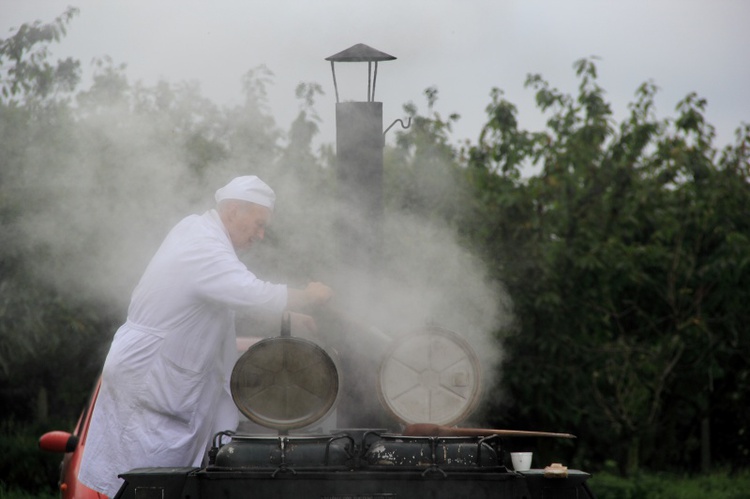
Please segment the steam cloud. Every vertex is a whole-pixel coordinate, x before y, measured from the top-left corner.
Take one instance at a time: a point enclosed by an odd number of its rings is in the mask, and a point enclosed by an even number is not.
[[[335,199],[320,197],[318,191],[298,176],[275,172],[266,164],[250,165],[232,157],[200,176],[188,174],[178,145],[157,139],[163,131],[159,124],[128,112],[118,113],[115,106],[83,118],[66,148],[39,141],[29,153],[29,165],[19,183],[28,205],[21,225],[30,244],[50,248],[47,258],[36,263],[36,272],[72,295],[122,311],[123,319],[135,283],[168,230],[183,216],[213,208],[213,192],[236,174],[258,174],[277,191],[277,208],[268,240],[244,257],[250,268],[262,278],[304,287],[305,280],[319,280],[332,284],[337,292],[336,307],[372,328],[351,341],[362,347],[365,355],[373,355],[389,341],[430,323],[455,331],[473,346],[488,376],[502,356],[492,335],[511,323],[511,303],[501,286],[488,280],[481,262],[459,244],[451,230],[409,214],[386,210],[383,226],[383,264],[375,276],[344,269],[337,264],[341,244],[334,235],[335,218],[342,210]],[[276,330],[261,333],[274,335]],[[451,195],[443,191],[434,195]]]

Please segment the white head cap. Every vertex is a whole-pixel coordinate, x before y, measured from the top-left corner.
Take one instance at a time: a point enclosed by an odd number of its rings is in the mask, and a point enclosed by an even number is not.
[[[226,185],[216,191],[215,196],[216,202],[218,203],[226,199],[233,199],[242,200],[255,203],[266,207],[273,210],[276,196],[272,189],[265,183],[256,176],[241,176],[233,179]]]

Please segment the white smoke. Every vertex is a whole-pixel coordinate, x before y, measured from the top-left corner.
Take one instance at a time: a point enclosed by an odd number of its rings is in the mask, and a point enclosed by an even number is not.
[[[113,105],[81,116],[66,145],[40,142],[28,152],[28,166],[19,185],[30,201],[20,223],[31,246],[48,248],[47,257],[37,263],[35,270],[72,296],[125,312],[133,286],[168,230],[184,215],[203,212],[213,206],[213,192],[236,174],[258,174],[278,192],[277,208],[267,241],[244,258],[252,270],[261,277],[303,288],[308,280],[320,280],[332,284],[337,292],[333,307],[364,326],[356,342],[368,357],[380,352],[391,342],[431,323],[450,330],[467,340],[477,354],[488,378],[502,357],[494,334],[512,321],[510,301],[500,285],[489,280],[481,261],[459,243],[452,229],[412,214],[386,210],[382,230],[382,263],[374,273],[339,266],[341,243],[336,236],[335,223],[342,210],[330,190],[312,184],[292,172],[275,172],[268,163],[248,162],[246,158],[227,158],[199,176],[186,169],[182,143],[168,139],[168,123],[153,119],[153,115],[140,115]],[[442,183],[436,196],[451,196]]]

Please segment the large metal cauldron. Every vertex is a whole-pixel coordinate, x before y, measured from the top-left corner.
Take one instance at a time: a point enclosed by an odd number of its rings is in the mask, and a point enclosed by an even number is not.
[[[327,469],[349,470],[355,467],[356,444],[351,436],[344,434],[325,436],[265,436],[239,435],[235,436],[218,450],[214,464],[215,468],[270,470],[274,472],[296,471],[312,469],[318,470]]]
[[[363,468],[372,470],[376,469],[431,470],[438,472],[453,470],[507,471],[503,464],[503,457],[500,446],[500,439],[493,437],[486,438],[466,437],[411,437],[385,434],[364,449],[362,460]]]
[[[268,470],[275,473],[291,471],[297,472],[305,470],[350,470],[373,471],[377,470],[424,471],[472,470],[477,471],[507,471],[503,463],[499,437],[411,437],[374,431],[367,431],[359,434],[344,432],[326,436],[285,435],[273,436],[261,436],[239,435],[220,447],[211,466],[212,470],[235,469]]]

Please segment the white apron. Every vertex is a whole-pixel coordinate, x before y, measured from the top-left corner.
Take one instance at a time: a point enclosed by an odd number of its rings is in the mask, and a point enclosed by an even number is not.
[[[286,306],[287,286],[260,281],[238,258],[215,210],[203,214],[187,217],[171,231],[155,255],[133,293],[126,323],[117,331],[103,368],[102,382],[85,445],[79,478],[86,486],[113,497],[123,482],[117,475],[139,467],[155,467],[200,466],[211,438],[218,431],[236,429],[239,414],[229,394],[229,377],[237,356],[234,322],[235,310],[261,310],[281,313]]]

